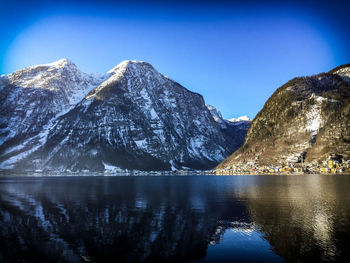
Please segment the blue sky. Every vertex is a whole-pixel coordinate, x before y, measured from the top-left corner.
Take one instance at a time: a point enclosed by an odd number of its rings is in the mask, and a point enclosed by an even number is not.
[[[161,73],[170,77],[189,89],[203,95],[206,103],[216,106],[226,118],[246,115],[253,118],[276,89],[293,77],[314,74],[327,71],[336,66],[350,62],[350,24],[348,17],[350,10],[349,1],[320,2],[316,1],[286,1],[282,3],[275,1],[247,1],[243,2],[225,1],[123,1],[29,1],[1,1],[0,20],[0,74],[7,74],[27,66],[55,61],[61,58],[69,58],[83,71],[90,73],[107,71],[125,59],[148,61]]]

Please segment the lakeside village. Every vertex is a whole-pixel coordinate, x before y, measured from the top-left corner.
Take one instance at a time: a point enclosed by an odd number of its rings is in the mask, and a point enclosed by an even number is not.
[[[232,165],[230,169],[219,169],[215,171],[217,175],[224,175],[247,174],[350,174],[350,160],[342,158],[329,158],[329,160],[324,162],[320,165],[315,165],[299,163],[291,163],[284,166],[259,166],[255,164],[248,163],[243,165]]]

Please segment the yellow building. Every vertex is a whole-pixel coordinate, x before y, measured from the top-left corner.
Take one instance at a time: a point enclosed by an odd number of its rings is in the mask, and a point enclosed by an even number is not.
[[[292,170],[293,169],[287,166],[286,166],[282,168],[282,172],[291,172]]]
[[[327,169],[329,168],[322,167],[321,169],[320,167],[320,172],[323,173],[327,173]]]

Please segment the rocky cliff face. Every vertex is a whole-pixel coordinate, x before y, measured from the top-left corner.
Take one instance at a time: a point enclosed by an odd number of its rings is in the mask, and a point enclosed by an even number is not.
[[[226,120],[222,118],[221,112],[213,106],[209,105],[207,105],[207,107],[211,114],[215,122],[217,122],[220,127],[221,131],[225,134],[227,138],[231,138],[231,142],[234,146],[234,148],[238,149],[243,143],[251,122],[249,118],[247,116],[243,116]]]
[[[263,108],[253,120],[249,129],[243,146],[217,167],[223,169],[246,164],[262,166],[281,166],[291,164],[302,163],[317,165],[331,158],[343,158],[350,159],[350,124],[349,120],[350,94],[350,65],[344,65],[329,72],[309,77],[296,78],[288,82],[277,90],[265,104]]]
[[[81,73],[71,61],[61,60],[54,63],[28,68],[1,78],[0,91],[2,99],[0,125],[1,130],[0,165],[1,169],[15,169],[92,170],[117,169],[160,170],[181,169],[185,168],[204,169],[213,167],[240,146],[240,138],[236,139],[235,134],[216,122],[207,108],[201,95],[191,92],[172,80],[160,74],[149,63],[133,61],[124,61],[103,76],[98,77]]]

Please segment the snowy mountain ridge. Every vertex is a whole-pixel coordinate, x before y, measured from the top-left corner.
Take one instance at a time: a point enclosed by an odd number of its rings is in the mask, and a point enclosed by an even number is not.
[[[84,95],[105,80],[108,76],[107,74],[97,77],[94,75],[81,72],[74,63],[66,59],[62,59],[52,63],[39,65],[30,67],[20,70],[8,75],[7,76],[12,85],[19,86],[25,88],[36,88],[47,89],[56,91],[60,90],[64,92],[69,104],[75,104],[84,97]]]
[[[129,60],[122,62],[105,74],[99,77],[81,72],[72,61],[64,59],[55,62],[26,68],[0,78],[0,95],[2,99],[0,118],[0,169],[55,170],[96,170],[125,169],[148,170],[207,169],[215,166],[241,145],[243,129],[237,133],[220,119],[221,125],[216,122],[207,108],[201,95],[187,90],[179,84],[159,73],[149,63]]]

